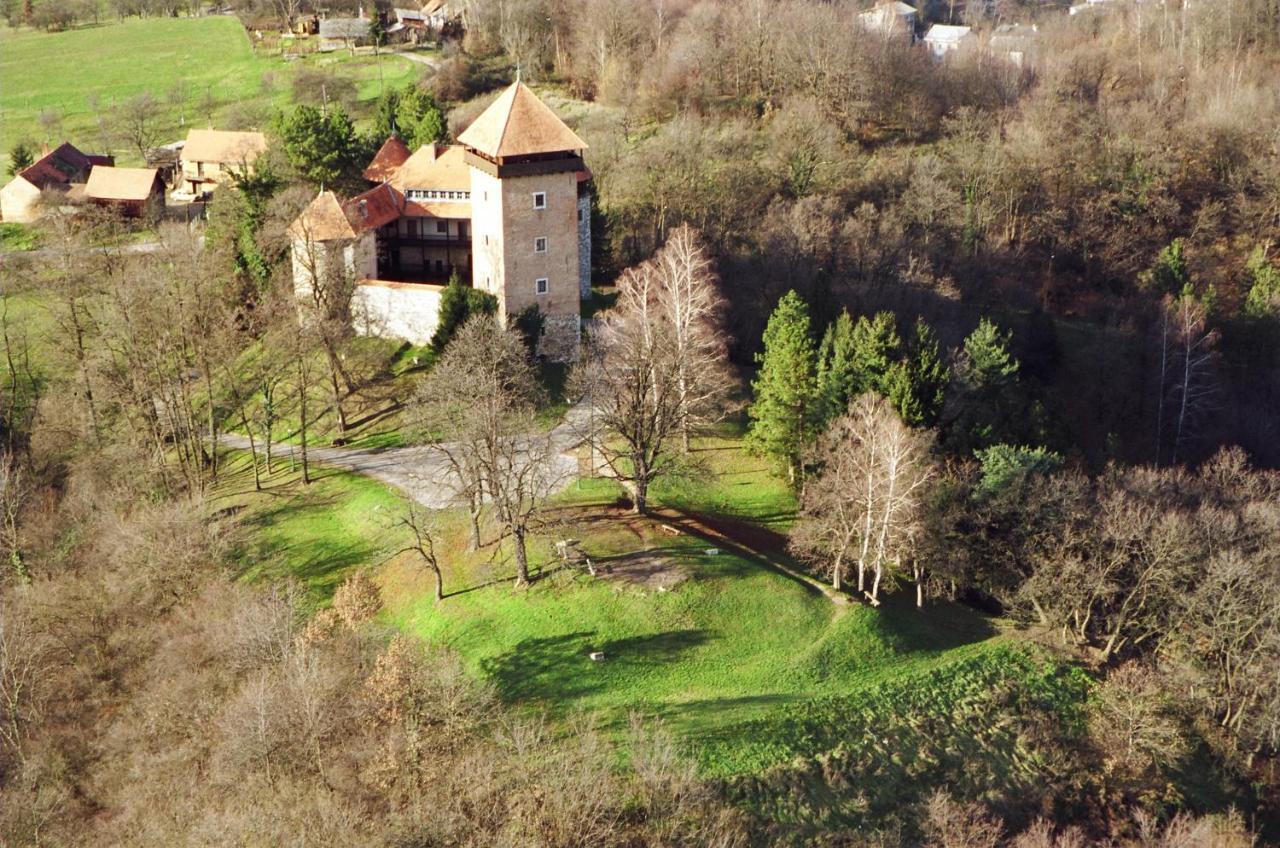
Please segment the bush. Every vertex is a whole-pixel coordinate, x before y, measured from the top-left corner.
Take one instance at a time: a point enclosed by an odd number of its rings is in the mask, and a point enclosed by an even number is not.
[[[497,310],[497,299],[491,294],[462,284],[454,273],[441,298],[439,310],[439,322],[431,342],[431,347],[437,354],[443,352],[456,331],[472,316],[482,314],[493,315]]]

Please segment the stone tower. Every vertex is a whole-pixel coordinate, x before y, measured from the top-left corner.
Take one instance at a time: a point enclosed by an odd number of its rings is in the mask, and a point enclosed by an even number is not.
[[[516,81],[459,137],[471,175],[471,202],[473,285],[496,295],[503,321],[536,304],[545,322],[537,354],[562,362],[576,358],[580,331],[580,305],[584,268],[580,227],[589,221],[590,211],[584,184],[590,177],[581,155],[587,145],[570,129],[524,84]],[[586,271],[589,276],[589,238]]]

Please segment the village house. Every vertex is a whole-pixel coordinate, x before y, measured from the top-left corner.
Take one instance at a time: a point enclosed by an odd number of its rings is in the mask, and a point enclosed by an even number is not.
[[[970,27],[935,24],[930,27],[923,40],[926,47],[935,59],[941,60],[970,45],[975,41],[976,37]]]
[[[1034,25],[1016,24],[1000,24],[992,33],[989,43],[989,48],[992,54],[1003,57],[1017,67],[1022,68],[1030,66],[1034,60],[1034,56],[1038,43],[1038,27]]]
[[[92,169],[85,187],[84,196],[89,202],[114,209],[126,217],[141,217],[164,203],[164,183],[157,168],[120,168],[109,166],[97,166]]]
[[[577,357],[581,298],[590,292],[590,202],[586,183],[591,179],[581,155],[587,145],[526,86],[518,82],[507,89],[452,145],[427,144],[412,153],[398,137],[389,137],[363,174],[377,186],[344,201],[330,191],[321,192],[291,226],[295,290],[304,303],[315,287],[339,274],[355,282],[351,306],[353,326],[358,334],[398,338],[417,344],[427,344],[436,330],[440,297],[450,277],[495,295],[503,321],[534,305],[545,321],[538,355],[561,362]]]
[[[267,148],[266,136],[260,132],[236,132],[207,129],[191,129],[180,153],[179,177],[174,193],[176,199],[199,199],[208,197],[219,183],[226,182],[234,174],[247,174],[254,162]]]
[[[858,23],[864,30],[882,35],[887,39],[901,38],[914,43],[918,13],[917,9],[899,0],[882,0],[875,7],[858,15]]]
[[[319,52],[329,52],[340,49],[353,49],[357,44],[370,38],[371,34],[371,22],[365,15],[363,7],[361,7],[357,18],[341,17],[321,19],[318,24]]]
[[[40,158],[18,173],[0,189],[0,218],[7,222],[32,223],[39,217],[39,202],[46,191],[66,194],[75,186],[82,186],[96,166],[114,165],[113,156],[85,154],[69,143],[64,143],[51,151],[46,149]]]

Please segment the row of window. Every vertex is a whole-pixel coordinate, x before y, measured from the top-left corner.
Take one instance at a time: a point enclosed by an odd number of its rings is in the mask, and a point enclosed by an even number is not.
[[[438,190],[407,189],[406,194],[408,200],[470,200],[470,191]]]

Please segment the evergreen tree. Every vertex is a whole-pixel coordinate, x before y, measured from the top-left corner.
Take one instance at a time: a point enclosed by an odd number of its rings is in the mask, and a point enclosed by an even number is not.
[[[1141,276],[1142,287],[1159,295],[1170,295],[1177,296],[1191,282],[1183,252],[1184,242],[1180,238],[1174,240],[1161,251],[1152,267]]]
[[[20,141],[10,150],[10,164],[8,170],[8,174],[12,176],[29,167],[34,161],[34,150],[32,146],[24,141]]]
[[[907,358],[892,365],[884,380],[884,393],[898,411],[904,422],[913,427],[931,427],[937,424],[941,415],[949,374],[936,337],[929,325],[921,318],[917,318]]]
[[[1244,310],[1247,317],[1257,320],[1272,318],[1280,318],[1280,271],[1266,257],[1262,248],[1257,248],[1249,259],[1248,268],[1251,279],[1251,285],[1247,295]]]
[[[415,86],[409,86],[400,93],[395,110],[395,128],[408,147],[413,150],[430,143],[444,140],[446,126],[445,117],[432,94]]]
[[[471,316],[479,314],[495,314],[497,310],[497,300],[493,295],[478,289],[463,285],[455,271],[451,276],[445,289],[440,298],[437,327],[431,341],[431,347],[437,353],[442,353],[457,331],[463,326]]]
[[[824,423],[839,415],[846,409],[850,398],[856,396],[857,375],[855,368],[853,341],[853,321],[846,309],[827,328],[820,346],[818,358],[817,384],[821,402],[821,415]]]
[[[871,391],[887,396],[887,379],[901,345],[893,313],[880,312],[870,319],[862,315],[855,324],[846,309],[828,326],[819,353],[818,376],[822,421],[826,421],[844,412],[850,400],[863,393]]]
[[[966,454],[998,442],[1017,442],[1026,429],[1025,404],[1018,381],[1019,361],[1009,352],[1010,334],[1001,332],[993,322],[983,319],[975,330],[966,338],[957,367],[951,400],[953,407],[947,434],[948,443],[954,449]]]
[[[363,149],[350,119],[340,107],[333,107],[326,112],[313,106],[301,105],[277,121],[277,131],[290,164],[308,181],[322,185],[331,185],[358,168]]]
[[[899,352],[901,341],[897,331],[894,314],[883,310],[870,319],[861,315],[853,329],[852,340],[854,372],[856,377],[849,399],[870,390],[885,395],[885,378]]]
[[[755,359],[762,367],[752,385],[755,399],[749,410],[750,423],[747,439],[748,446],[754,451],[785,464],[790,482],[795,483],[799,477],[801,456],[815,434],[820,405],[815,371],[816,355],[810,329],[810,319],[806,303],[793,291],[789,291],[780,301],[770,318],[763,337],[764,349]]]

